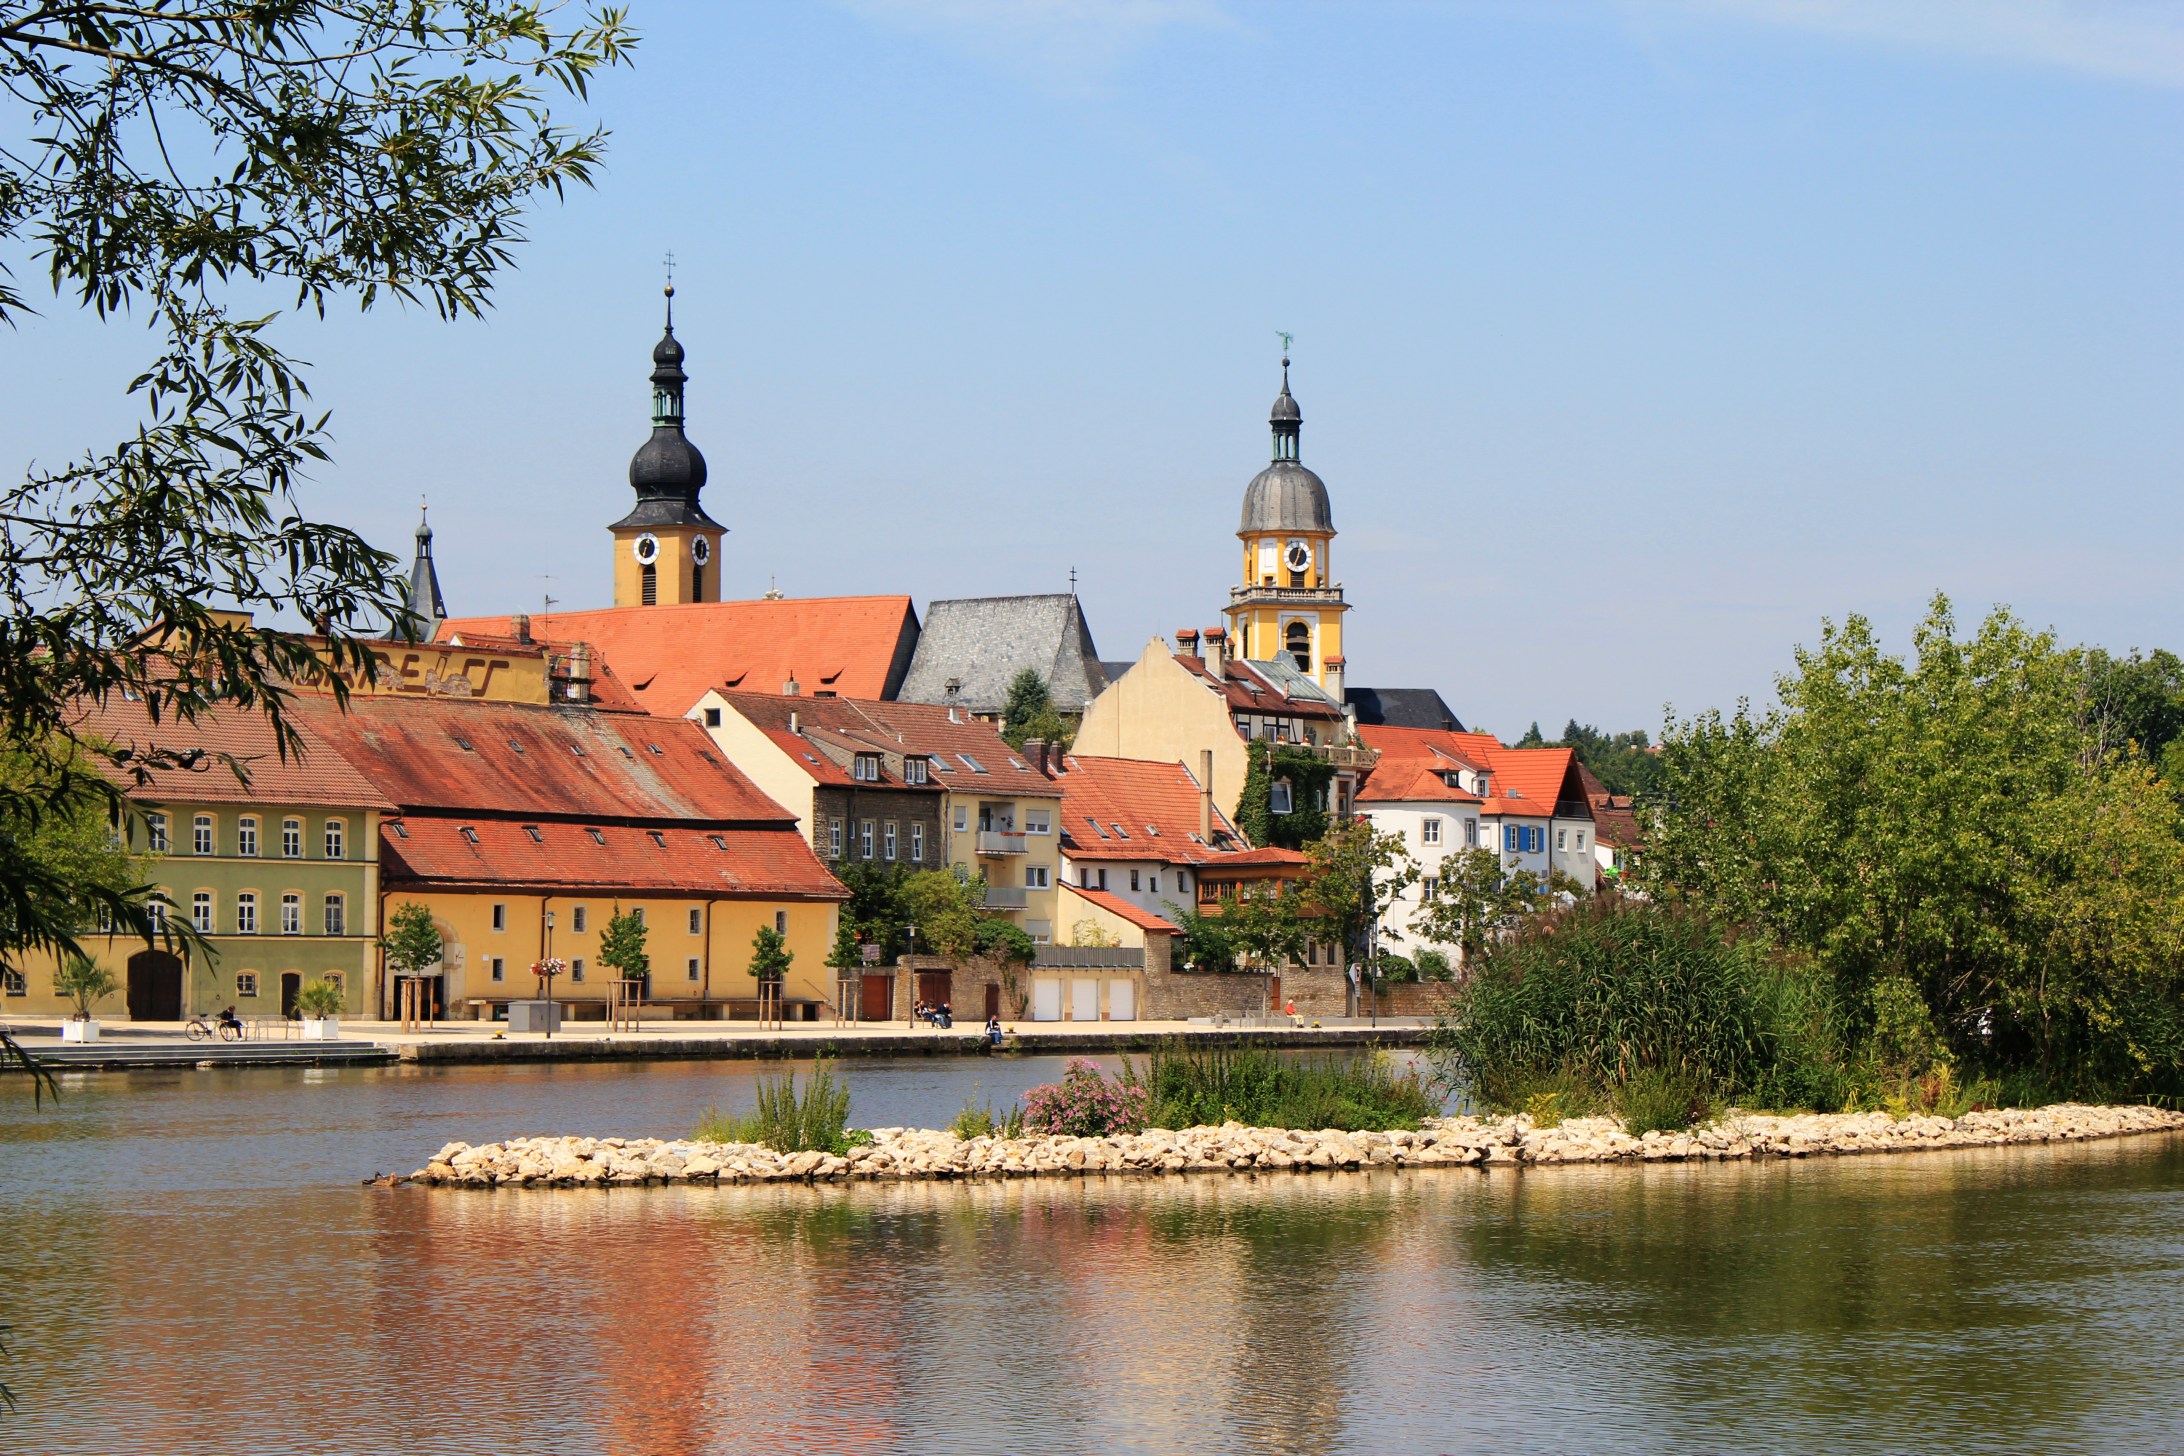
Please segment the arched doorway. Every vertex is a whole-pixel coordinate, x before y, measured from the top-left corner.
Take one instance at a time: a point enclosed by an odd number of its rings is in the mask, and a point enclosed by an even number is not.
[[[163,950],[148,950],[132,955],[126,966],[126,998],[129,1017],[137,1021],[178,1021],[182,1019],[182,961],[176,956]]]
[[[1312,660],[1311,628],[1304,621],[1292,621],[1286,629],[1286,648],[1300,672],[1310,673]]]

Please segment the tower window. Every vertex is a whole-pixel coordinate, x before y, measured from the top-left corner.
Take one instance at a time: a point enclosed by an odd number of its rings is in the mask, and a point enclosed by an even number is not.
[[[692,589],[691,600],[696,601],[705,601],[704,584],[705,568],[701,563],[692,567]]]
[[[648,563],[641,566],[641,604],[649,606],[657,604],[658,594],[657,568],[655,564]]]
[[[1310,672],[1312,655],[1310,627],[1305,622],[1299,621],[1290,624],[1286,632],[1286,647],[1301,672]]]

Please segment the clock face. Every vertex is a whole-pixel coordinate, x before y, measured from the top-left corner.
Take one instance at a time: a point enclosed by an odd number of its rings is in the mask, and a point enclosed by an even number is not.
[[[1311,554],[1308,544],[1303,541],[1292,541],[1286,546],[1286,562],[1290,570],[1298,572],[1304,571],[1310,566]]]
[[[700,536],[691,536],[690,541],[690,559],[702,566],[713,559],[713,543]]]
[[[637,537],[633,544],[633,551],[636,558],[641,563],[650,564],[657,560],[659,552],[659,542],[653,534],[646,533]]]

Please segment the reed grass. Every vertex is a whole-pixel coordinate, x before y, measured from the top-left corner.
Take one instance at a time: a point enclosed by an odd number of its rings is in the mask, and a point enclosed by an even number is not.
[[[1418,1073],[1398,1070],[1382,1053],[1366,1052],[1340,1057],[1286,1058],[1267,1048],[1238,1042],[1180,1044],[1172,1041],[1156,1047],[1141,1072],[1126,1059],[1123,1075],[1148,1089],[1147,1125],[1171,1128],[1212,1125],[1234,1121],[1256,1126],[1304,1129],[1377,1130],[1412,1128],[1441,1111],[1440,1099]]]
[[[847,1125],[850,1103],[849,1089],[835,1078],[830,1059],[822,1058],[816,1063],[800,1090],[794,1069],[779,1078],[760,1077],[754,1111],[743,1115],[725,1114],[710,1106],[692,1131],[695,1141],[758,1144],[777,1152],[822,1151],[843,1154],[860,1140]]]

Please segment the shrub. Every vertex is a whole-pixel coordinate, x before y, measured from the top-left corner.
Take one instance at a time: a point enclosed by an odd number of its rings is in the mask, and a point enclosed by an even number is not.
[[[300,1017],[316,1020],[339,1016],[344,1008],[344,996],[340,986],[324,978],[306,984],[299,989],[295,1002],[295,1010]]]
[[[1155,1050],[1142,1075],[1126,1062],[1123,1080],[1143,1087],[1148,1095],[1147,1124],[1175,1128],[1216,1125],[1231,1120],[1259,1126],[1308,1129],[1375,1130],[1417,1127],[1422,1119],[1440,1112],[1439,1100],[1415,1072],[1398,1072],[1385,1056],[1371,1051],[1346,1057],[1287,1058],[1266,1047],[1232,1042],[1188,1045],[1167,1042]]]
[[[1759,942],[1730,933],[1701,915],[1617,896],[1538,917],[1479,958],[1435,1027],[1432,1055],[1442,1077],[1495,1108],[1517,1109],[1538,1091],[1577,1088],[1612,1104],[1628,1083],[1642,1083],[1629,1100],[1650,1119],[1687,1089],[1693,1105],[1732,1098],[1776,1106],[1840,1107],[1847,1089],[1835,1019],[1822,981],[1801,964],[1772,954]]]
[[[1147,1093],[1144,1087],[1133,1082],[1108,1079],[1093,1062],[1080,1058],[1068,1062],[1061,1083],[1038,1085],[1024,1094],[1023,1126],[1032,1133],[1049,1135],[1100,1136],[1141,1131],[1146,1124]]]
[[[1642,1137],[1648,1131],[1682,1131],[1705,1117],[1711,1108],[1700,1080],[1691,1074],[1643,1067],[1624,1080],[1614,1091],[1613,1107],[1629,1134]]]
[[[990,1105],[977,1105],[967,1102],[951,1123],[949,1130],[954,1136],[966,1141],[980,1137],[1018,1138],[1024,1134],[1025,1116],[1022,1107],[1012,1105],[1007,1112],[997,1116]]]
[[[1418,951],[1411,959],[1419,979],[1426,981],[1444,981],[1452,979],[1451,965],[1445,953],[1437,949],[1425,948]]]
[[[707,1142],[760,1144],[780,1153],[817,1150],[841,1155],[870,1136],[858,1137],[847,1127],[850,1099],[848,1088],[835,1080],[829,1059],[819,1059],[800,1093],[794,1070],[779,1078],[760,1078],[757,1090],[757,1104],[754,1112],[740,1116],[723,1114],[710,1107],[692,1132],[693,1139]]]
[[[79,954],[68,956],[54,974],[53,982],[55,993],[68,999],[75,1007],[75,1020],[90,1020],[98,1003],[114,994],[119,983],[112,972]]]

